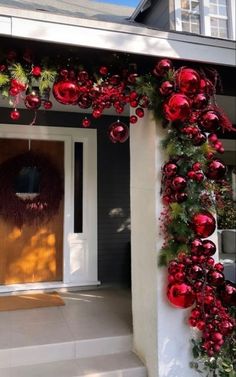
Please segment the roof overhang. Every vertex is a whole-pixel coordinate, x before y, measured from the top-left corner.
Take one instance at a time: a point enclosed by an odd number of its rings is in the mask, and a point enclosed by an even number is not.
[[[123,24],[104,22],[87,19],[82,19],[32,11],[21,10],[5,7],[0,7],[0,35],[16,38],[20,38],[79,46],[138,54],[163,57],[215,64],[232,66],[236,65],[235,49],[236,45],[235,41],[223,40],[199,36],[186,35],[174,32],[166,32],[138,26],[131,23]]]

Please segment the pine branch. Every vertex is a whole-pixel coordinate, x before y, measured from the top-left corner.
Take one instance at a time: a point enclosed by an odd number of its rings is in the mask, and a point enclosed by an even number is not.
[[[3,73],[0,73],[0,87],[4,86],[9,83],[10,80],[8,75]]]
[[[52,86],[54,82],[57,74],[58,73],[54,70],[44,69],[46,70],[43,70],[39,79],[39,89],[41,94],[43,94],[44,91],[52,87]]]
[[[27,84],[28,83],[28,79],[26,73],[24,69],[20,63],[15,63],[17,64],[13,64],[9,69],[11,73],[12,78],[13,78],[23,84]]]

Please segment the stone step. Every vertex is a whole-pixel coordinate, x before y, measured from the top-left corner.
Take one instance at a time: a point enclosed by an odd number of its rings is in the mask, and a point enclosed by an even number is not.
[[[76,377],[147,377],[146,369],[136,355],[131,352],[127,352],[125,353],[121,353],[85,358],[60,361],[48,363],[30,365],[5,368],[0,369],[0,373],[1,377]]]
[[[132,347],[132,334],[120,336],[108,337],[89,339],[75,340],[66,342],[62,342],[46,344],[40,344],[28,346],[23,346],[15,348],[8,348],[0,349],[0,368],[23,366],[53,362],[67,360],[80,359],[99,356],[131,351]],[[1,372],[0,375],[2,377]]]

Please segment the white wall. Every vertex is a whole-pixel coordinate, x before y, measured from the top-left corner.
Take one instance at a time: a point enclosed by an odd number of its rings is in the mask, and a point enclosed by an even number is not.
[[[185,323],[188,314],[188,310],[175,309],[168,304],[165,293],[166,287],[166,268],[159,268],[157,264],[159,251],[162,245],[162,239],[159,234],[159,217],[162,206],[160,197],[161,167],[165,159],[160,143],[164,133],[161,126],[154,123],[150,112],[135,125],[131,125],[130,151],[131,155],[131,230],[132,276],[132,295],[134,338],[134,349],[144,362],[148,369],[149,377],[194,377],[199,375],[189,368],[189,362],[191,358],[190,338],[192,337],[190,328]]]

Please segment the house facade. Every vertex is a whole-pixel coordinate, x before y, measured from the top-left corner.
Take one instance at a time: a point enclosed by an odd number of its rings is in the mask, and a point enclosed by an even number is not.
[[[56,279],[48,277],[26,278],[16,281],[1,282],[0,292],[8,292],[14,289],[64,288],[110,284],[130,284],[129,268],[132,270],[132,294],[134,349],[147,366],[149,377],[189,377],[190,350],[184,346],[181,337],[188,336],[189,330],[184,324],[184,313],[171,310],[163,296],[166,276],[164,270],[157,268],[157,256],[162,244],[157,225],[161,210],[160,197],[161,178],[157,175],[166,159],[159,146],[163,135],[149,112],[130,131],[130,144],[112,145],[107,138],[107,127],[117,120],[117,115],[108,112],[89,129],[78,127],[90,110],[84,111],[69,105],[65,113],[64,107],[55,102],[51,111],[38,111],[36,127],[29,127],[33,117],[22,103],[21,117],[15,126],[9,118],[9,104],[4,100],[1,104],[1,120],[0,137],[2,144],[25,149],[29,148],[47,149],[50,142],[56,164],[64,164],[64,196],[63,218],[57,234],[63,233],[62,247],[63,253],[62,259],[54,261],[58,267],[58,275]],[[0,1],[0,24],[1,46],[13,48],[31,47],[46,55],[48,51],[55,51],[55,60],[61,50],[65,55],[76,54],[87,57],[89,63],[116,54],[128,54],[136,57],[139,63],[150,67],[158,58],[167,57],[179,64],[212,65],[219,71],[225,84],[224,95],[219,95],[218,99],[235,125],[236,119],[233,107],[235,96],[231,81],[235,68],[235,31],[229,10],[223,15],[219,14],[225,5],[216,1],[216,8],[211,4],[219,16],[215,24],[210,13],[202,21],[200,12],[201,2],[158,2],[142,1],[137,9],[106,7],[88,0],[80,7],[71,0],[70,8],[58,9],[58,4],[51,2],[43,7],[36,2],[21,2],[10,7],[6,2]],[[164,28],[151,20],[164,20],[159,6],[168,5],[168,17]],[[119,119],[128,123],[130,114],[128,108]],[[76,197],[81,180],[81,176],[83,181],[82,195]],[[84,163],[81,167],[81,155]],[[13,237],[17,237],[12,228]],[[61,160],[56,160],[60,154]],[[76,174],[81,169],[81,175]]]

